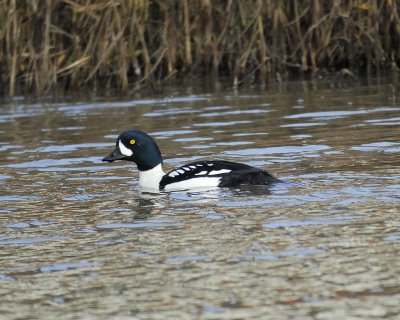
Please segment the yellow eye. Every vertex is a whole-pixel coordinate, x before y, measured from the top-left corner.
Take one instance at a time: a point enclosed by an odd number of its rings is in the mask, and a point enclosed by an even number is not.
[[[131,145],[135,144],[137,142],[133,139],[131,139],[130,142]]]

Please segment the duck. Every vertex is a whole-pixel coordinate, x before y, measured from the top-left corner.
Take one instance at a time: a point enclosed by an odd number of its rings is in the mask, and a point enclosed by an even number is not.
[[[268,171],[245,164],[221,160],[206,160],[193,162],[185,164],[170,171],[165,173],[163,169],[163,158],[159,148],[154,139],[145,132],[137,130],[128,130],[123,132],[118,136],[114,150],[101,160],[109,163],[119,160],[129,161],[135,163],[139,172],[139,186],[141,190],[150,192],[171,191],[179,191],[203,188],[213,188],[236,187],[243,185],[270,185],[280,181]]]

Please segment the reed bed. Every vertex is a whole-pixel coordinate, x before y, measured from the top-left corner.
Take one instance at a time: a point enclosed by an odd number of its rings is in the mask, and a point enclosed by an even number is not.
[[[369,73],[398,68],[400,55],[400,24],[398,0],[349,0],[345,1],[291,0],[284,1],[274,0],[168,0],[79,0],[0,0],[0,81],[2,94],[14,95],[18,88],[38,94],[44,94],[55,88],[71,89],[90,88],[118,88],[126,91],[145,86],[158,86],[167,81],[189,77],[212,80],[227,76],[235,86],[247,82],[264,84],[271,81],[286,79],[293,73],[306,73],[317,74],[323,71],[347,70],[347,72],[364,71]]]

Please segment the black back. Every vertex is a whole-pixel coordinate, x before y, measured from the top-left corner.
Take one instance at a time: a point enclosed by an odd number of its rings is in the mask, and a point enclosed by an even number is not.
[[[186,164],[167,173],[162,179],[160,183],[160,189],[162,189],[168,184],[175,183],[193,178],[220,177],[221,179],[219,186],[222,187],[235,187],[243,184],[266,185],[279,181],[279,180],[266,171],[244,164],[227,161],[201,161],[199,162],[194,162]],[[217,172],[223,170],[230,170],[230,172],[220,173]]]

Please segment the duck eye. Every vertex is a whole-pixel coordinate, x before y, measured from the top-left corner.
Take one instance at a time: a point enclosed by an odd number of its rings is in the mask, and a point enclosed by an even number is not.
[[[134,144],[137,142],[133,139],[132,138],[129,142],[132,146]]]

